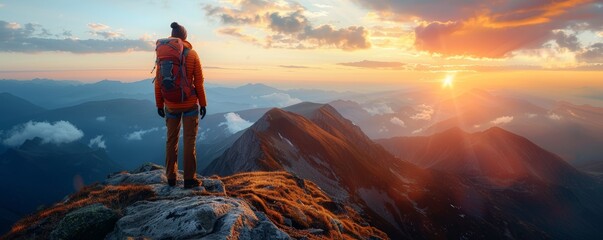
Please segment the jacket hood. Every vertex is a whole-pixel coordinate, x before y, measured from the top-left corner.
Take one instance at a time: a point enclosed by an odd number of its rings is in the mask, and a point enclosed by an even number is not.
[[[193,49],[191,48],[193,48],[191,43],[186,40],[183,40],[183,44],[185,48]]]

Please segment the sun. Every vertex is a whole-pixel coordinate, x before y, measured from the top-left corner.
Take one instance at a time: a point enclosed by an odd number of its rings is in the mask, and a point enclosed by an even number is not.
[[[453,86],[454,75],[450,74],[446,76],[443,81],[442,86],[444,88],[452,88]]]

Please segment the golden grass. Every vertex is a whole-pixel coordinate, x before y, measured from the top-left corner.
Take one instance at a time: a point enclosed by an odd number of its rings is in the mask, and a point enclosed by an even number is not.
[[[286,172],[251,172],[220,178],[216,177],[224,182],[228,196],[244,199],[258,210],[265,213],[278,227],[294,238],[321,239],[367,239],[372,236],[383,239],[387,239],[387,235],[378,229],[364,224],[365,220],[356,211],[349,207],[336,204],[321,190],[314,183],[297,178]],[[17,222],[12,228],[10,232],[0,238],[1,239],[48,239],[50,234],[66,214],[76,209],[96,203],[100,203],[121,213],[128,206],[140,200],[155,200],[155,194],[150,186],[140,185],[94,185],[86,187],[74,194],[65,202],[40,211]],[[322,233],[312,234],[310,229],[321,229]],[[332,207],[343,208],[335,212],[327,208]],[[204,191],[201,195],[216,195]]]
[[[313,183],[295,177],[285,172],[252,172],[238,174],[222,178],[227,190],[227,194],[239,198],[245,199],[257,209],[263,212],[280,228],[294,238],[323,239],[366,239],[372,236],[387,239],[387,235],[374,227],[360,225],[359,223],[364,221],[361,216],[349,207],[345,207],[345,211],[339,215],[325,208],[322,203],[333,202],[330,198]],[[323,229],[322,234],[311,234],[309,229]],[[334,223],[334,219],[338,219],[343,227],[343,231],[339,232],[339,227]],[[284,219],[290,219],[290,226]]]
[[[17,222],[7,234],[1,237],[4,239],[48,239],[51,233],[65,215],[73,210],[96,203],[100,203],[110,208],[120,212],[132,203],[142,200],[154,197],[155,195],[151,187],[140,185],[124,185],[114,186],[110,185],[106,186],[96,185],[92,185],[84,188],[71,196],[67,202],[57,204],[49,208],[40,211]]]

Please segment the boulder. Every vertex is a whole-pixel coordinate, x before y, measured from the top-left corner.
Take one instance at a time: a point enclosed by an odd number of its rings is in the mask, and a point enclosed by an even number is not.
[[[118,221],[119,217],[117,213],[101,204],[94,204],[76,210],[69,213],[62,219],[56,228],[51,234],[49,239],[104,239],[105,236],[112,231],[116,222]]]
[[[124,215],[116,224],[115,230],[106,239],[144,238],[157,239],[169,238],[174,239],[193,239],[197,238],[212,239],[291,239],[288,235],[280,230],[264,215],[253,211],[245,201],[238,199],[226,197],[200,196],[192,196],[173,200],[141,201],[127,208]]]

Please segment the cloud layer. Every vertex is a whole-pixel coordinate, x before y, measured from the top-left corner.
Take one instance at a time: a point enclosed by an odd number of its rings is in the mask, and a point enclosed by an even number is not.
[[[154,47],[152,42],[141,40],[123,39],[121,35],[115,35],[106,31],[92,31],[96,34],[104,37],[104,40],[92,39],[83,40],[70,37],[71,33],[67,31],[61,34],[53,34],[38,24],[33,24],[29,23],[22,26],[17,23],[12,23],[0,20],[0,52],[16,52],[33,53],[49,51],[56,51],[76,53],[109,53],[133,51],[153,51]],[[89,28],[94,29],[99,29],[98,25]]]
[[[153,132],[160,130],[157,127],[149,129],[136,131],[128,134],[126,134],[125,138],[128,140],[133,140],[137,141],[142,140],[142,137],[147,134]]]
[[[88,146],[92,148],[99,148],[106,149],[105,139],[104,141],[103,136],[104,135],[99,135],[94,138],[90,139]]]
[[[502,116],[500,117],[495,119],[490,122],[495,125],[500,125],[507,124],[513,121],[514,119],[514,117],[512,116]]]
[[[410,117],[411,119],[416,120],[423,120],[430,121],[435,111],[434,110],[432,106],[422,104],[418,106],[417,107],[418,110],[417,113]]]
[[[275,103],[280,107],[284,107],[288,106],[302,102],[300,99],[292,97],[288,94],[284,93],[271,93],[273,94],[269,94],[261,96],[258,98],[260,99],[274,103]]]
[[[237,114],[233,112],[231,112],[223,115],[226,121],[219,124],[219,126],[226,126],[228,131],[232,134],[233,134],[249,127],[253,124],[253,123],[242,118]]]
[[[366,111],[371,115],[373,116],[378,115],[390,114],[394,113],[393,109],[385,103],[377,103],[370,107],[362,108]]]
[[[45,122],[38,122],[30,121],[22,125],[15,127],[3,142],[6,145],[14,147],[21,145],[27,140],[33,139],[37,137],[42,139],[42,143],[51,143],[56,144],[69,143],[78,140],[84,136],[83,132],[68,121],[58,121],[53,123]]]

